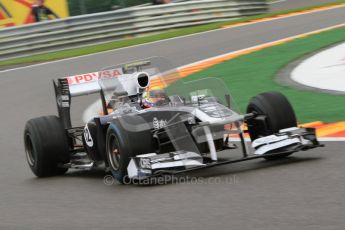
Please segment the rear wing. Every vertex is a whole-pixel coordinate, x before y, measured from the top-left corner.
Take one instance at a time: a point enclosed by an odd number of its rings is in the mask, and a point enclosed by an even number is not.
[[[142,67],[150,64],[148,60],[124,65],[118,68],[114,68],[103,70],[99,72],[95,72],[64,77],[53,81],[59,117],[62,119],[65,129],[72,128],[70,116],[71,100],[74,97],[99,93],[102,102],[103,112],[106,116],[108,112],[104,93],[99,83],[100,78],[110,79],[111,78],[117,78],[125,91],[130,95],[133,95],[137,93],[137,87],[146,88],[149,84],[149,78],[148,74],[144,72],[140,72]]]
[[[100,93],[105,114],[107,113],[105,99],[98,81],[100,73],[98,72],[92,72],[94,73],[89,73],[78,75],[64,77],[53,81],[54,88],[55,92],[57,107],[59,116],[62,120],[65,128],[67,129],[72,127],[71,122],[70,114],[71,102],[72,97],[87,95],[98,93]],[[110,73],[109,77],[115,77],[121,75],[121,72],[115,70]]]
[[[114,69],[112,70],[105,70],[101,72],[96,72],[83,74],[79,75],[71,76],[66,77],[67,82],[70,93],[72,97],[85,95],[97,93],[101,91],[100,85],[99,85],[98,81],[100,76],[108,78],[115,78],[124,75],[123,71],[120,69]]]

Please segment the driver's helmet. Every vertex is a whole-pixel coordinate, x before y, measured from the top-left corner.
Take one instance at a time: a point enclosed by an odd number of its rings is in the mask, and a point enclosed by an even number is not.
[[[158,86],[153,86],[155,87],[150,87],[145,90],[142,96],[142,103],[144,108],[149,108],[159,106],[165,104],[169,101],[168,97],[162,88]]]

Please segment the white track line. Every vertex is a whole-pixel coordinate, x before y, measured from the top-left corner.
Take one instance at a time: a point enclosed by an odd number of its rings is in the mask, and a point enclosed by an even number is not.
[[[196,65],[204,62],[211,61],[215,59],[221,58],[229,55],[233,55],[247,51],[256,49],[261,47],[268,46],[273,44],[282,42],[290,39],[294,39],[304,35],[308,35],[311,34],[324,32],[341,27],[345,27],[345,23],[341,23],[339,24],[321,29],[316,30],[300,34],[288,37],[283,39],[275,40],[270,42],[264,43],[247,48],[219,55],[209,58],[205,59],[192,63],[178,67],[178,69],[181,69]]]
[[[330,90],[336,92],[345,92],[345,42],[342,43],[324,50],[304,60],[297,66],[293,70],[290,75],[291,79],[299,84],[308,86],[317,89],[326,90]]]

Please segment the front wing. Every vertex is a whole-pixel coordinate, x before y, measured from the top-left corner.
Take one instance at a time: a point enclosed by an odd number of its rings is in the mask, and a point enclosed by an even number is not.
[[[311,128],[302,128],[292,127],[294,128],[285,129],[276,134],[256,139],[252,144],[253,149],[255,150],[253,154],[245,155],[241,158],[237,159],[212,161],[208,158],[202,156],[198,153],[186,151],[179,151],[161,154],[154,153],[139,155],[131,159],[128,168],[128,176],[132,179],[144,179],[156,176],[178,174],[194,170],[213,167],[228,164],[261,158],[277,156],[307,150],[318,147],[323,147],[316,138],[315,129]]]

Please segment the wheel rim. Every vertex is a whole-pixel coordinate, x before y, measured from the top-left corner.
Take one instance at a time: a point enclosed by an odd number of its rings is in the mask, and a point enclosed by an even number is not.
[[[120,154],[118,141],[114,133],[109,136],[108,149],[108,156],[110,163],[111,167],[115,170],[119,170],[120,166]]]
[[[26,157],[28,162],[30,166],[34,166],[35,160],[33,152],[34,150],[33,151],[33,146],[31,138],[28,132],[25,136],[25,147]]]

